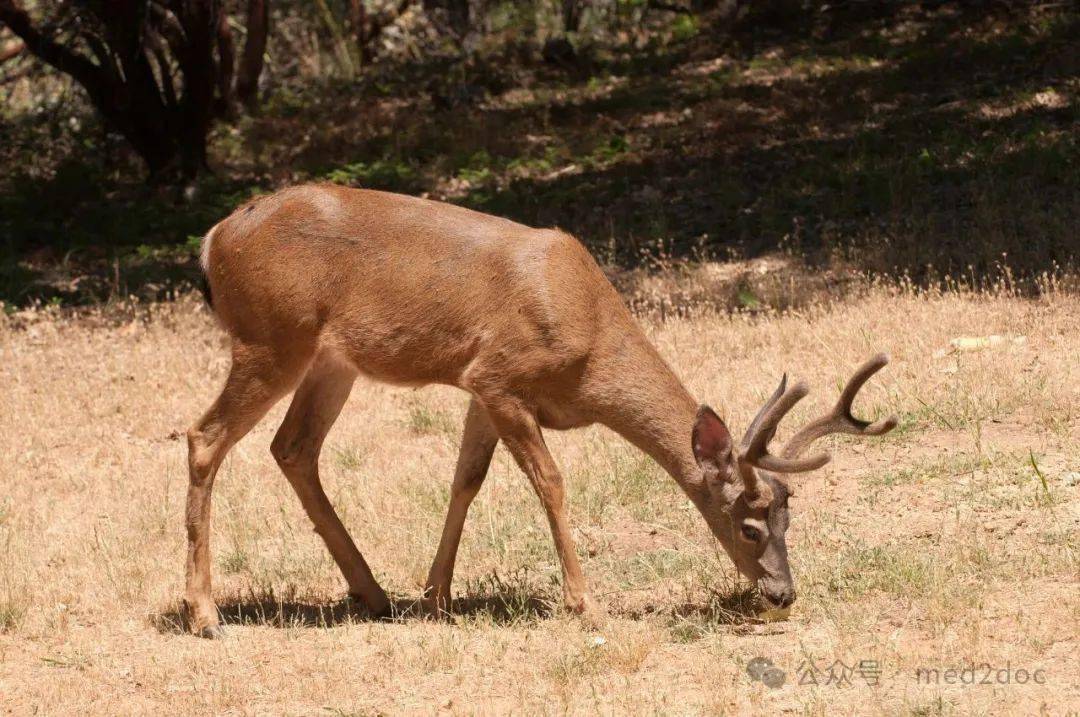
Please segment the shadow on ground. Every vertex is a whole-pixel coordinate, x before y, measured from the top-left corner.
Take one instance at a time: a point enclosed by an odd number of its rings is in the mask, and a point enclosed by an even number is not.
[[[222,625],[262,626],[278,628],[326,628],[366,622],[398,623],[444,619],[489,622],[497,625],[532,624],[550,618],[561,610],[553,601],[536,593],[509,586],[500,590],[480,595],[465,595],[455,599],[450,613],[441,617],[425,614],[415,598],[391,595],[389,614],[373,615],[362,602],[349,598],[329,602],[307,601],[300,599],[279,599],[271,595],[228,600],[218,605]],[[658,604],[635,608],[612,607],[609,612],[614,618],[639,619],[654,615],[666,616],[674,629],[691,634],[720,626],[746,626],[756,623],[756,593],[750,589],[736,589],[727,593],[712,593],[705,603]],[[189,634],[190,629],[185,610],[178,608],[150,616],[150,622],[159,632],[171,634]]]
[[[684,602],[671,604],[655,603],[638,606],[614,607],[611,614],[628,619],[640,619],[650,616],[664,616],[674,630],[689,635],[706,632],[713,628],[721,626],[738,627],[760,623],[756,616],[759,609],[757,591],[748,587],[734,587],[727,592],[712,591],[705,602]]]
[[[230,600],[218,605],[222,625],[249,625],[282,628],[327,628],[348,624],[367,622],[395,623],[413,621],[434,621],[442,618],[425,614],[415,598],[391,596],[389,612],[385,615],[373,615],[362,602],[349,598],[331,602],[280,600],[272,596],[252,596],[246,599]],[[442,617],[451,620],[458,618],[482,620],[502,625],[545,619],[554,612],[551,603],[537,596],[510,590],[503,593],[455,598],[452,612]],[[150,616],[151,623],[162,633],[187,634],[190,630],[185,610],[180,608]]]

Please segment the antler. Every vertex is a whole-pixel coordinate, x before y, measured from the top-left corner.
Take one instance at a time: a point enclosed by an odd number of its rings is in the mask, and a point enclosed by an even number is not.
[[[740,467],[752,467],[779,473],[794,473],[815,470],[828,462],[829,456],[823,453],[804,459],[793,456],[778,457],[769,452],[768,446],[776,431],[778,424],[797,402],[807,395],[810,389],[802,381],[788,389],[785,375],[776,391],[754,419],[740,444],[738,456]],[[752,470],[740,470],[747,492],[754,494],[761,492],[759,480]]]
[[[851,412],[852,402],[865,382],[888,363],[889,357],[882,353],[874,356],[868,360],[856,371],[843,390],[837,403],[830,412],[808,424],[793,436],[784,447],[781,454],[785,460],[796,460],[812,442],[823,436],[834,433],[845,433],[863,436],[877,436],[882,435],[893,429],[898,423],[898,418],[894,415],[872,423],[855,418]],[[828,459],[827,454],[817,454],[824,457]]]
[[[742,440],[741,445],[748,445],[753,438],[754,434],[758,431],[765,416],[769,410],[779,399],[786,392],[787,378],[786,372],[783,376],[779,385],[770,398],[764,403],[747,429]],[[771,440],[773,433],[767,435],[766,441]]]
[[[832,433],[846,433],[865,436],[879,436],[891,430],[899,423],[895,415],[872,423],[855,418],[851,412],[851,405],[859,391],[869,378],[888,363],[888,355],[878,354],[867,361],[857,370],[843,390],[837,403],[830,412],[806,425],[789,440],[782,450],[780,456],[773,455],[768,449],[780,421],[810,391],[805,383],[799,382],[788,389],[786,373],[775,392],[759,411],[747,430],[738,450],[739,471],[749,501],[766,503],[771,500],[771,491],[753,469],[757,468],[776,473],[795,473],[811,471],[822,467],[831,459],[828,453],[820,452],[803,459],[802,454],[811,443],[819,438]]]

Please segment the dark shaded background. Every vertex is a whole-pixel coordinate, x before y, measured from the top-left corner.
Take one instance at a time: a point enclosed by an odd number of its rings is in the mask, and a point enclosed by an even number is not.
[[[348,73],[334,65],[332,47],[316,72],[296,59],[315,49],[288,48],[292,29],[309,24],[332,41],[333,33],[286,2],[276,7],[259,106],[214,121],[209,144],[209,170],[193,177],[151,178],[126,141],[103,122],[77,87],[27,53],[0,66],[0,98],[0,300],[10,307],[41,301],[88,303],[124,297],[165,298],[193,284],[199,236],[246,197],[300,181],[323,180],[432,196],[536,225],[558,225],[582,239],[602,262],[621,267],[784,254],[814,270],[852,270],[925,285],[958,282],[978,287],[1003,281],[1034,293],[1041,277],[1072,273],[1080,253],[1077,95],[1080,90],[1080,21],[1072,3],[847,2],[835,3],[765,3],[736,12],[728,3],[687,3],[678,11],[629,3],[622,16],[585,12],[579,32],[564,33],[555,4],[525,3],[496,22],[484,14],[506,11],[499,3],[473,4],[474,28],[461,38],[440,8],[418,6],[407,11],[432,17],[401,30],[402,43],[383,42],[368,62]]]

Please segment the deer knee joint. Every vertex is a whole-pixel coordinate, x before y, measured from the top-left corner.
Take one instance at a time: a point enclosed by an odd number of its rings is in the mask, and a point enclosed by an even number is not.
[[[301,441],[290,440],[275,438],[271,445],[271,453],[282,471],[288,475],[291,470],[310,464],[313,453],[307,445]]]
[[[214,454],[213,448],[204,431],[196,426],[188,430],[187,437],[189,456],[190,475],[193,482],[202,482],[207,480],[212,469]]]

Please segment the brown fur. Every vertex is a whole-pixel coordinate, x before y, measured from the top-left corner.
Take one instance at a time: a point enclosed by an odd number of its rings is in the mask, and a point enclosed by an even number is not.
[[[611,427],[657,460],[681,485],[743,572],[753,579],[790,583],[782,532],[769,543],[779,542],[782,564],[764,565],[758,546],[745,546],[732,515],[768,523],[770,510],[786,510],[786,505],[737,505],[741,492],[726,427],[710,412],[711,455],[695,455],[690,437],[699,419],[697,404],[650,343],[584,246],[562,231],[537,229],[451,205],[389,193],[320,185],[291,188],[244,205],[209,232],[202,257],[217,316],[232,338],[233,365],[221,395],[189,433],[190,483],[187,513],[189,544],[186,597],[195,630],[214,635],[219,625],[210,590],[208,527],[212,479],[226,452],[287,392],[297,392],[271,449],[355,594],[377,613],[387,609],[388,600],[323,493],[318,475],[318,456],[323,440],[346,399],[357,374],[402,385],[449,384],[472,395],[444,530],[427,583],[425,601],[430,608],[447,609],[455,556],[468,507],[483,482],[495,445],[501,438],[533,485],[547,514],[562,567],[566,605],[576,612],[593,610],[565,516],[563,480],[543,440],[541,428],[564,429],[596,423]]]

